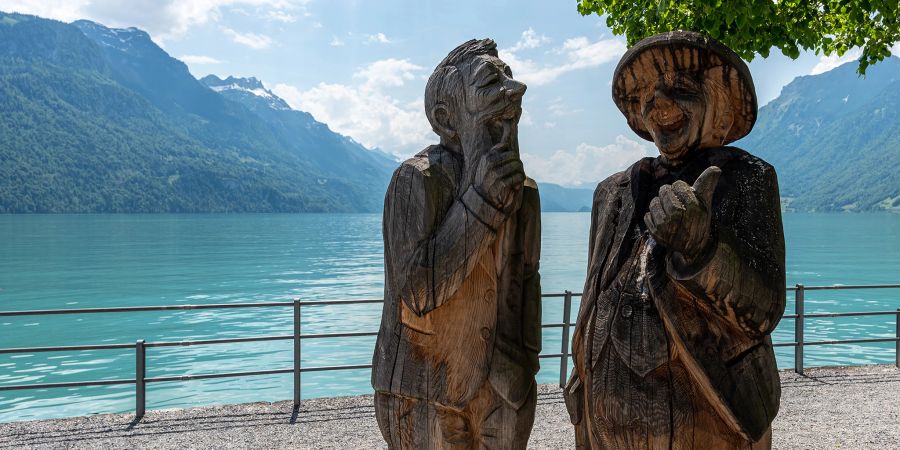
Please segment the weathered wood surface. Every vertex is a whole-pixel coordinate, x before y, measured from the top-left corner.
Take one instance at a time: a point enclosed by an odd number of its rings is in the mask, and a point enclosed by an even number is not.
[[[661,156],[643,159],[600,183],[594,196],[587,280],[573,338],[574,373],[566,388],[566,399],[579,448],[606,449],[767,449],[771,447],[771,423],[779,408],[780,386],[770,335],[783,314],[785,302],[784,244],[777,181],[773,167],[739,148],[721,146],[748,133],[756,116],[752,80],[743,62],[727,48],[692,33],[671,33],[641,41],[624,56],[614,76],[614,99],[637,134],[655,143]]]
[[[493,40],[472,41],[457,47],[437,68],[427,83],[425,101],[427,117],[442,141],[403,163],[394,174],[385,198],[384,229],[386,275],[385,304],[373,362],[372,384],[376,391],[375,406],[379,427],[388,445],[393,449],[460,448],[525,449],[533,422],[536,400],[535,383],[541,339],[539,262],[540,242],[540,208],[536,183],[525,177],[518,150],[517,127],[525,85],[512,79],[510,68],[498,58]]]

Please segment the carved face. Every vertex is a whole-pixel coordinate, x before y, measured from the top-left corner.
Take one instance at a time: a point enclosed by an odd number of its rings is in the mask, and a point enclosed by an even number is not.
[[[655,86],[648,87],[641,100],[642,105],[641,116],[646,128],[653,138],[654,142],[661,154],[671,161],[682,159],[688,152],[700,144],[702,135],[704,118],[706,113],[707,101],[702,86],[690,77],[667,73],[659,79]]]
[[[480,149],[489,148],[505,142],[517,150],[517,124],[522,111],[521,105],[526,86],[522,83],[513,79],[511,69],[499,58],[488,55],[480,55],[471,59],[464,72],[466,114],[462,115],[465,122],[464,130],[468,128],[480,136],[479,142],[468,142]]]

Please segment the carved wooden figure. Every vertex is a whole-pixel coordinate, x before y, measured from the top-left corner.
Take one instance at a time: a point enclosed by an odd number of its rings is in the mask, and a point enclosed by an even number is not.
[[[612,98],[638,136],[654,142],[661,156],[643,159],[600,183],[594,194],[587,280],[573,338],[575,370],[565,390],[566,402],[575,429],[578,449],[768,449],[771,445],[770,424],[779,409],[780,385],[770,335],[784,313],[785,302],[784,244],[776,173],[771,165],[739,148],[724,146],[746,135],[756,120],[757,104],[752,80],[746,64],[724,45],[693,32],[673,32],[646,38],[627,51],[615,70]]]
[[[498,58],[495,42],[489,39],[468,41],[452,51],[437,67],[427,83],[425,97],[426,115],[441,141],[406,161],[395,171],[385,198],[383,229],[385,248],[385,304],[373,361],[376,417],[383,436],[391,449],[525,449],[533,423],[536,401],[535,377],[541,343],[539,262],[540,242],[540,211],[537,185],[525,176],[519,155],[517,128],[525,85],[513,79],[510,68]]]

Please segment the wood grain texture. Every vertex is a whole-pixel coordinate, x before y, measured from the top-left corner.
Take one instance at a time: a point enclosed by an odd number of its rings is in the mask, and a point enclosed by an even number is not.
[[[770,425],[779,410],[780,386],[770,335],[783,315],[785,304],[784,245],[777,180],[772,166],[740,149],[722,146],[749,133],[756,118],[756,97],[748,67],[735,53],[717,41],[693,32],[669,32],[646,38],[627,51],[615,70],[612,97],[636,134],[655,143],[661,156],[642,160],[601,182],[595,192],[590,239],[588,275],[573,337],[574,371],[565,391],[567,408],[575,428],[577,447],[596,449],[768,449],[771,445]]]
[[[401,164],[395,173],[386,194],[383,227],[385,246],[385,303],[373,361],[376,416],[383,436],[391,449],[525,449],[534,419],[536,400],[535,377],[540,349],[540,209],[537,185],[525,176],[518,158],[517,125],[525,86],[509,77],[492,41],[470,41],[452,52],[436,70],[426,89],[426,105],[433,105],[429,118],[442,141]],[[459,111],[452,105],[469,105]]]
[[[777,184],[773,167],[737,148],[722,147],[694,151],[677,167],[666,165],[663,158],[646,158],[599,184],[595,194],[591,230],[588,277],[573,339],[575,370],[566,388],[566,401],[580,447],[596,449],[710,449],[767,448],[771,439],[769,425],[779,409],[780,388],[770,335],[784,312],[784,247]],[[642,300],[636,281],[641,253],[648,250],[648,238],[640,219],[659,186],[679,180],[692,184],[703,170],[714,165],[723,170],[712,199],[712,234],[714,245],[692,266],[681,265],[663,245],[657,245],[648,251],[649,296]]]
[[[745,63],[732,51],[717,41],[694,32],[671,32],[650,37],[641,41],[628,50],[617,66],[613,80],[613,99],[626,118],[630,127],[643,139],[652,140],[649,130],[641,119],[641,109],[645,101],[643,97],[658,79],[669,74],[702,82],[708,93],[707,97],[712,104],[710,110],[721,114],[718,119],[725,122],[716,133],[706,133],[703,148],[728,144],[748,134],[756,121],[758,105],[752,77]]]

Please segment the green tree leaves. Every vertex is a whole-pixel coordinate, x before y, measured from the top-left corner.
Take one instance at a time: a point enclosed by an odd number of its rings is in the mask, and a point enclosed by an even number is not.
[[[724,43],[745,59],[750,60],[757,54],[767,57],[771,48],[775,47],[790,58],[797,58],[802,50],[810,50],[826,55],[842,55],[852,47],[862,48],[857,73],[864,74],[868,66],[889,57],[891,45],[900,40],[900,8],[896,0],[578,0],[578,10],[582,15],[597,14],[606,17],[606,23],[615,34],[626,35],[629,46],[646,37],[667,31],[686,30],[704,33]]]

